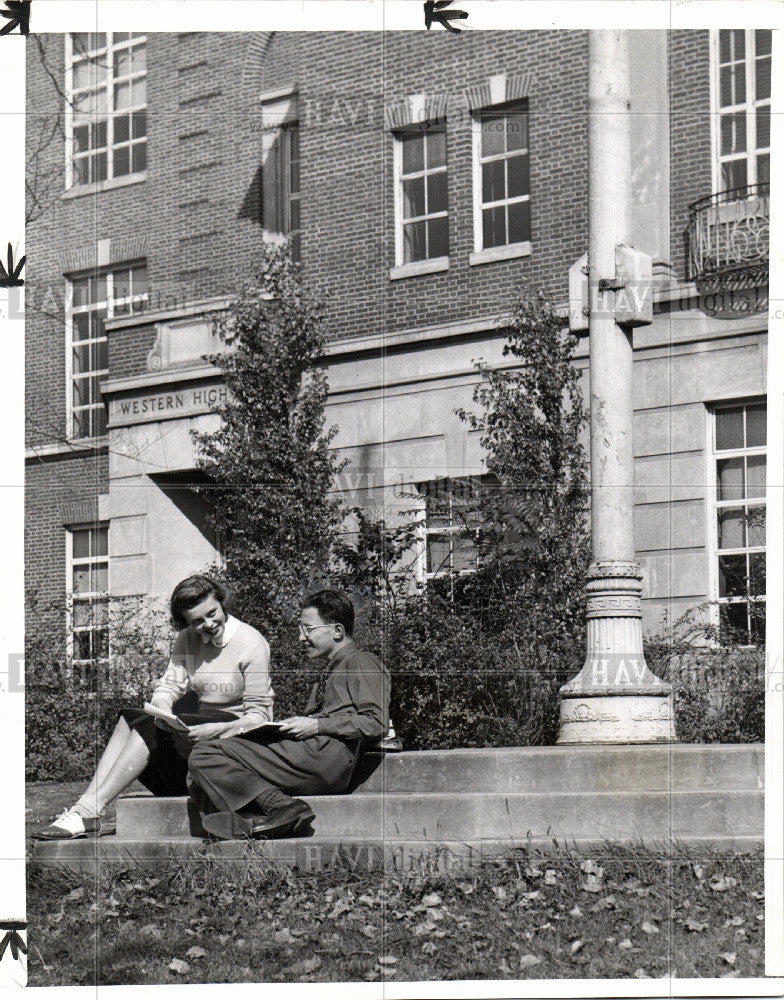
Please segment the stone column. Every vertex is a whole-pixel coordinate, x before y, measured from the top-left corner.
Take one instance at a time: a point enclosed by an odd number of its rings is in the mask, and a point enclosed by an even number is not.
[[[630,153],[629,74],[626,31],[618,30],[589,30],[589,309],[592,558],[587,584],[587,657],[581,673],[561,688],[559,743],[642,743],[674,740],[670,687],[650,673],[642,652],[641,571],[635,562],[633,474],[633,395],[631,330],[623,330],[616,322],[616,297],[625,287],[616,274],[616,245],[630,243],[631,170]]]

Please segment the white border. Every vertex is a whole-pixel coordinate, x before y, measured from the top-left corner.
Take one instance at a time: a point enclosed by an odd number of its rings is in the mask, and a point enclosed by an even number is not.
[[[644,0],[525,0],[469,0],[456,5],[469,13],[469,30],[502,29],[583,29],[596,26],[667,29],[729,27],[770,27],[782,9],[781,0],[682,0],[676,3]],[[194,31],[281,30],[423,30],[421,4],[406,0],[289,0],[187,0],[188,29]],[[7,375],[0,398],[4,432],[0,449],[6,542],[2,620],[6,649],[21,648],[22,594],[18,585],[22,561],[22,348],[21,323],[7,319],[7,299],[0,295]],[[471,997],[576,996],[576,986],[583,996],[717,995],[777,995],[784,989],[784,980],[688,980],[609,980],[451,983],[448,993]],[[167,32],[182,27],[183,0],[132,0],[97,3],[93,0],[51,0],[33,4],[33,31],[41,33],[80,30],[136,30],[145,23]],[[782,841],[782,692],[769,692],[770,735],[766,745],[767,923],[767,973],[784,975],[782,904],[784,853]],[[3,136],[6,155],[0,159],[0,174],[6,191],[23,190],[24,88],[20,85],[4,90]],[[447,993],[442,983],[353,984],[274,987],[276,996],[340,996],[342,1000],[367,996],[441,998]],[[5,804],[18,810],[22,773],[21,696],[0,700],[0,714],[10,785],[3,788]],[[769,422],[776,435],[769,442],[770,467],[782,469],[782,425],[784,405],[778,380],[773,385],[774,359],[784,367],[783,321],[775,319],[778,338],[770,337]],[[3,903],[14,898],[23,864],[19,827],[0,827],[0,868],[3,893]],[[781,190],[772,195],[771,285],[780,292],[784,268],[781,237]],[[22,199],[6,198],[0,207],[1,237],[22,246]],[[18,82],[24,80],[24,42],[1,38],[5,78]],[[780,115],[783,78],[784,38],[774,36],[773,121]],[[781,615],[770,615],[769,647],[771,662],[781,663],[783,645]],[[784,505],[782,483],[769,483],[769,508],[780,516]],[[259,986],[251,984],[222,986],[228,993],[256,998]],[[58,988],[59,998],[94,996],[98,988]],[[778,608],[782,608],[782,566],[769,566],[769,577],[777,588]],[[780,129],[771,136],[779,164],[784,151]],[[159,999],[180,994],[180,986],[155,988]],[[114,987],[112,993],[140,995],[149,988]],[[213,992],[212,986],[189,986],[189,992]],[[771,296],[772,306],[781,310],[784,298]]]

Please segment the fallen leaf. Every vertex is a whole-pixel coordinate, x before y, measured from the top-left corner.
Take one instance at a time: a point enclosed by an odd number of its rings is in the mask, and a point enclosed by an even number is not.
[[[580,865],[580,869],[583,873],[593,875],[597,878],[602,878],[604,871],[603,867],[598,865],[592,860],[588,859]]]
[[[361,933],[365,936],[369,938],[375,937],[378,934],[376,926],[371,924],[366,924],[361,929]]]
[[[575,917],[580,917],[583,915],[583,911],[579,908],[581,907],[575,905],[569,912],[569,915]]]
[[[296,942],[296,938],[291,933],[290,928],[285,927],[273,934],[273,940],[278,944],[291,944]]]
[[[507,891],[505,887],[501,886],[493,886],[492,891],[496,899],[500,902],[507,900]]]
[[[170,963],[168,967],[169,970],[178,974],[184,974],[188,972],[190,968],[189,964],[182,960],[174,958]]]
[[[735,878],[727,876],[715,876],[709,881],[710,888],[714,891],[725,891],[736,886],[738,881]]]
[[[376,906],[376,900],[372,897],[366,894],[364,894],[357,899],[357,903],[362,905],[369,906]]]
[[[426,911],[426,917],[432,921],[440,921],[444,919],[444,910],[432,907],[428,907]]]
[[[309,975],[318,970],[322,964],[322,959],[317,955],[312,958],[299,961],[288,967],[284,968],[283,972],[290,977],[297,977]]]
[[[725,928],[730,926],[739,927],[743,925],[744,921],[741,916],[734,916],[734,917],[726,919],[723,925]]]
[[[720,954],[720,956],[727,964],[732,965],[736,962],[736,953],[732,952],[725,952]]]
[[[702,880],[704,874],[704,870],[702,866],[696,863],[692,865],[693,872],[695,876],[698,880]]]
[[[85,889],[82,885],[73,890],[65,896],[65,900],[70,902],[77,901],[83,898],[85,894]]]
[[[740,928],[735,930],[734,936],[735,940],[745,940],[746,936],[746,929]]]
[[[660,931],[659,927],[653,923],[649,921],[644,921],[640,926],[642,931],[648,934],[658,934]]]
[[[222,934],[218,936],[218,940],[219,944],[223,946],[227,944],[230,939],[230,935]]]
[[[433,932],[433,937],[441,939],[446,936],[447,933],[448,932],[442,929],[438,929]]]
[[[525,894],[525,898],[529,900],[535,900],[540,899],[542,895],[540,891],[536,890]]]
[[[684,927],[689,931],[698,932],[702,932],[708,927],[707,922],[702,922],[692,917],[688,917],[684,922]]]
[[[443,902],[442,897],[437,893],[432,893],[424,896],[421,902],[425,907],[435,907],[440,906]]]
[[[391,966],[396,964],[398,960],[395,956],[389,955],[382,955],[384,956],[379,956],[377,960],[379,965],[386,966]]]
[[[475,888],[473,884],[466,882],[457,882],[456,885],[464,895],[469,895],[474,892]]]
[[[764,913],[758,913],[756,916],[756,920],[759,921],[763,921],[764,919]]]
[[[765,897],[763,892],[753,891],[750,894],[754,899],[759,900],[763,900]]]
[[[542,959],[532,954],[525,954],[520,957],[519,964],[520,968],[523,969],[537,965],[542,963]]]
[[[429,940],[429,941],[424,942],[421,949],[423,953],[430,955],[434,953],[437,947],[434,942]]]
[[[207,956],[207,953],[205,949],[199,946],[193,945],[195,946],[190,947],[186,953],[186,957],[193,960],[203,958]]]
[[[164,936],[162,929],[154,924],[150,923],[142,926],[139,930],[140,934],[159,940],[163,938]]]
[[[632,948],[632,943],[630,939],[626,938],[618,943],[618,948],[626,950]]]
[[[634,973],[634,978],[648,978],[648,974],[644,968],[638,968]]]
[[[548,886],[552,886],[557,885],[557,880],[556,871],[548,868],[545,872],[544,884]]]
[[[542,871],[537,867],[532,867],[530,866],[525,868],[524,873],[526,877],[533,878],[537,878],[542,875]]]
[[[598,877],[593,874],[588,874],[585,881],[581,886],[582,890],[593,893],[597,893],[602,891],[603,887]]]
[[[431,921],[425,921],[413,927],[413,934],[416,936],[423,936],[430,933],[436,929],[436,924]]]
[[[571,954],[574,954],[582,947],[584,942],[580,939],[576,939],[578,940],[573,941],[570,948]]]

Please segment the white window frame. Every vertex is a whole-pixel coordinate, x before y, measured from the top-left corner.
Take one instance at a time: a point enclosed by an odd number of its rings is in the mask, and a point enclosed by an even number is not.
[[[129,295],[118,299],[114,299],[114,272],[119,271],[146,268],[146,261],[138,260],[133,262],[113,264],[111,269],[98,269],[85,273],[76,273],[66,278],[65,314],[66,342],[66,433],[69,441],[85,441],[96,440],[103,436],[76,435],[75,418],[76,409],[73,401],[74,381],[73,349],[77,345],[87,345],[109,340],[105,330],[103,338],[90,338],[78,341],[74,339],[75,327],[73,317],[78,314],[85,313],[98,309],[106,308],[106,320],[114,318],[116,306],[128,305],[132,311],[140,303],[145,307],[149,299],[148,291],[140,296]],[[84,306],[74,307],[74,299],[73,286],[75,281],[97,276],[105,276],[107,285],[107,299]],[[91,371],[87,377],[96,377],[100,380],[108,375],[108,368]],[[97,409],[97,405],[90,403],[87,408]],[[78,407],[82,412],[86,407]]]
[[[413,220],[404,218],[403,203],[403,144],[402,140],[405,135],[425,130],[424,125],[397,130],[393,134],[393,170],[395,249],[395,266],[390,272],[391,279],[448,270],[450,258],[449,254],[417,261],[405,262],[403,229],[404,223]],[[446,218],[448,235],[450,218],[448,191],[449,174],[448,149],[443,168],[432,170],[424,169],[413,174],[407,174],[406,178],[419,175],[426,176],[431,173],[445,172],[447,180],[447,207],[445,211],[413,217],[417,222],[442,217]],[[446,123],[443,123],[443,129],[446,139]]]
[[[756,108],[771,105],[771,97],[756,102],[756,55],[755,28],[746,28],[745,33],[745,76],[746,104],[721,107],[720,83],[720,55],[719,32],[726,29],[711,29],[710,34],[710,65],[712,178],[713,194],[719,194],[724,190],[722,179],[722,163],[744,159],[742,155],[721,156],[721,123],[722,113],[746,111],[746,142],[747,186],[757,185],[757,154],[767,152],[770,157],[770,146],[757,148],[756,133]],[[754,52],[754,56],[749,59],[749,52]]]
[[[768,445],[748,448],[716,450],[716,416],[719,411],[767,403],[765,395],[738,399],[728,399],[715,402],[707,409],[708,419],[706,428],[708,488],[707,492],[707,525],[708,543],[706,547],[709,559],[708,582],[709,586],[710,618],[712,625],[718,629],[720,622],[720,605],[732,603],[749,603],[743,598],[724,598],[719,596],[719,555],[762,553],[767,557],[767,544],[762,546],[747,546],[743,548],[719,548],[718,523],[718,512],[722,509],[764,508],[767,512],[766,493],[762,497],[738,500],[719,500],[719,487],[717,473],[717,462],[724,459],[762,455],[766,457],[766,473],[767,469]],[[766,596],[759,596],[760,603],[766,603]],[[741,645],[753,645],[749,642]]]
[[[144,104],[131,106],[118,112],[114,108],[114,53],[142,43],[147,45],[148,34],[131,34],[131,38],[114,43],[114,32],[103,33],[106,40],[106,77],[107,177],[101,180],[75,183],[73,163],[74,157],[74,100],[73,77],[74,52],[72,34],[65,33],[65,71],[64,78],[66,99],[64,124],[65,136],[65,192],[100,190],[104,188],[133,183],[146,179],[147,167],[140,171],[114,176],[114,115],[144,111],[148,106],[146,90]],[[134,82],[147,77],[147,72],[146,68],[121,79]],[[146,129],[144,140],[147,147],[150,133]],[[128,146],[134,141],[129,137]]]
[[[110,567],[109,552],[109,522],[98,521],[84,524],[72,524],[65,527],[66,542],[66,653],[68,666],[71,671],[79,670],[83,675],[88,672],[97,670],[101,662],[109,662],[108,608],[110,591],[109,578]],[[86,660],[76,659],[74,655],[74,637],[77,631],[98,631],[102,626],[92,624],[83,628],[74,626],[73,606],[75,596],[77,600],[106,601],[107,619],[106,627],[107,639],[106,660]],[[79,593],[77,598],[73,588],[73,580],[74,568],[78,565],[91,565],[105,562],[107,567],[107,591],[100,591]],[[107,552],[106,556],[84,557],[73,558],[73,536],[75,531],[85,531],[106,530]]]
[[[511,105],[519,106],[529,120],[529,143],[525,151],[529,159],[529,179],[530,177],[530,120],[527,100],[504,102],[504,106],[490,106],[474,110],[471,115],[472,143],[472,175],[474,250],[469,257],[469,264],[473,265],[528,256],[531,254],[531,240],[523,241],[485,248],[483,244],[483,216],[482,164],[486,160],[507,158],[512,154],[506,153],[488,157],[482,157],[482,132],[481,125],[483,112],[502,113],[507,109],[511,114],[515,109]],[[531,202],[530,184],[529,191],[525,196],[516,196],[494,204],[508,204],[514,202]]]

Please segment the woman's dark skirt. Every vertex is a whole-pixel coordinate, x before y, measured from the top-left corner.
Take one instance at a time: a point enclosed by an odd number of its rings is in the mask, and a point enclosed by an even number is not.
[[[155,719],[139,709],[131,708],[121,710],[118,716],[124,719],[130,728],[136,730],[148,748],[150,754],[148,763],[138,779],[147,789],[157,796],[183,796],[189,793],[186,785],[188,757],[194,745],[184,734],[176,733],[155,724]],[[200,708],[197,712],[178,714],[186,725],[195,725],[212,722],[236,721],[237,715],[218,709]]]

